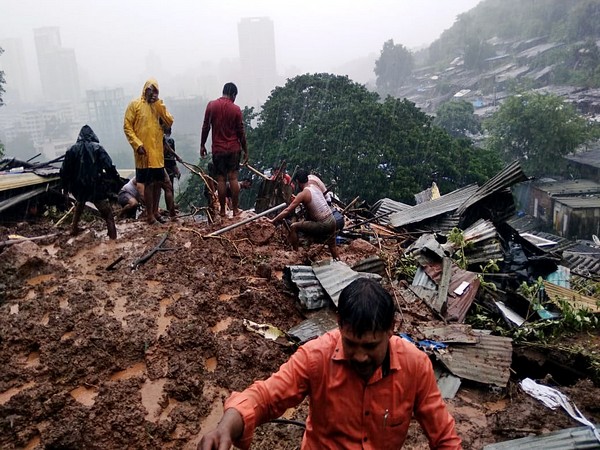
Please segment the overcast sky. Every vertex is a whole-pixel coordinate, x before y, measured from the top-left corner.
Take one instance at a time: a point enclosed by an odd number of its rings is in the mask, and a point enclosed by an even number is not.
[[[140,76],[145,75],[146,59],[150,52],[160,56],[163,68],[174,74],[202,66],[202,62],[238,58],[237,24],[243,17],[269,17],[274,23],[278,72],[283,75],[293,66],[304,72],[327,72],[351,60],[379,53],[385,41],[391,39],[412,49],[429,44],[454,23],[457,15],[474,7],[481,0],[218,0],[209,2],[202,0],[0,0],[0,38],[22,38],[25,48],[33,52],[33,28],[48,26],[60,27],[63,48],[74,48],[79,66],[89,79],[89,83],[111,86],[133,77],[138,85]],[[35,61],[30,54],[27,62]]]

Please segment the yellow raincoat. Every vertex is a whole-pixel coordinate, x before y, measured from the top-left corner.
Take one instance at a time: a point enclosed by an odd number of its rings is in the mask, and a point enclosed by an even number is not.
[[[128,140],[134,151],[135,164],[136,168],[164,168],[163,138],[163,130],[159,122],[161,118],[167,128],[172,126],[174,120],[161,99],[151,104],[147,103],[144,97],[144,93],[147,88],[153,86],[158,90],[158,84],[156,80],[151,78],[144,84],[141,97],[131,101],[126,110],[124,120],[124,131]],[[138,155],[137,150],[142,145],[146,151],[146,155]]]

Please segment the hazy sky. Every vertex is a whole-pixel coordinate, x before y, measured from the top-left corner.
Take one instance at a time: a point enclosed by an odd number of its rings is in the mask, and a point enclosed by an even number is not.
[[[267,16],[274,21],[277,64],[280,75],[294,65],[304,72],[329,71],[346,62],[374,53],[378,54],[387,39],[411,48],[429,44],[452,25],[457,15],[474,7],[481,0],[244,0],[220,0],[209,2],[202,0],[0,0],[0,38],[22,38],[26,49],[33,51],[33,27],[60,26],[63,47],[75,49],[78,64],[92,83],[109,86],[133,77],[137,81],[145,74],[146,58],[151,51],[160,56],[163,68],[173,74],[201,67],[204,61],[238,58],[237,24],[241,18]]]

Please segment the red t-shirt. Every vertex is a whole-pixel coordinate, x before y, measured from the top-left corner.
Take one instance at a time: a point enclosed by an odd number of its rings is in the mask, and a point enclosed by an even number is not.
[[[201,145],[205,145],[209,132],[212,127],[212,154],[232,152],[237,152],[243,149],[247,148],[245,132],[240,108],[228,97],[222,97],[208,103],[205,113],[201,138]]]

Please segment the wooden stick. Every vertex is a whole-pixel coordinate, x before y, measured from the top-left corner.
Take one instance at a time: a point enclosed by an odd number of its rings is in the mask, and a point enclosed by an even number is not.
[[[208,234],[206,237],[212,237],[217,236],[225,232],[229,231],[245,224],[253,221],[268,214],[276,212],[286,207],[288,205],[285,203],[281,203],[280,205],[273,207],[254,216],[243,220],[237,223],[233,224],[221,229]]]
[[[68,217],[68,215],[72,213],[76,205],[74,204],[56,223],[54,226],[57,227]]]
[[[265,175],[261,172],[256,169],[247,163],[244,165],[251,171],[257,175],[265,179],[270,180],[270,178]]]

